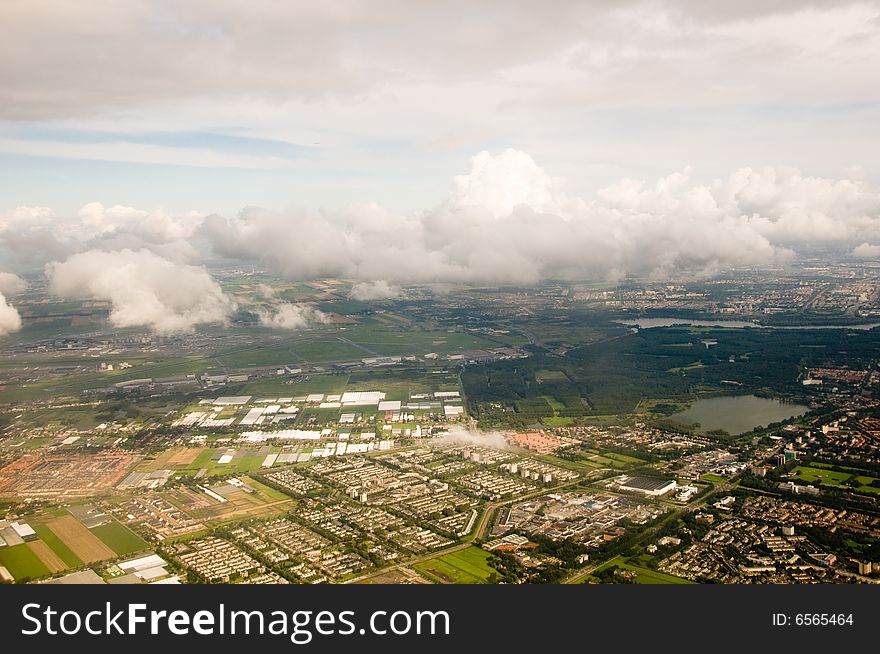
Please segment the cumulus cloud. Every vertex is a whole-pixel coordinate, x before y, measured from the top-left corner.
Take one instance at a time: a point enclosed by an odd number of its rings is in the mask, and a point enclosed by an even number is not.
[[[536,211],[554,211],[557,207],[555,199],[556,193],[553,181],[526,153],[512,149],[508,149],[496,157],[486,151],[481,152],[471,159],[471,169],[467,174],[454,176],[450,190],[449,205],[456,207],[483,207],[496,217],[510,214],[517,205],[527,205]]]
[[[262,325],[275,329],[292,330],[303,329],[310,326],[327,322],[327,315],[311,306],[291,303],[283,303],[268,309],[260,309],[256,311]]]
[[[61,297],[74,298],[88,297],[109,301],[112,306],[110,317],[111,323],[118,327],[145,327],[162,334],[190,331],[198,324],[224,322],[236,306],[204,268],[176,263],[163,258],[148,250],[123,249],[118,251],[91,250],[73,255],[64,261],[47,264],[46,269],[50,292]]]
[[[643,180],[624,180],[598,191],[592,200],[566,194],[562,186],[522,151],[508,150],[494,156],[485,151],[472,158],[470,171],[453,179],[447,200],[430,210],[401,216],[372,203],[338,210],[274,212],[250,207],[231,219],[211,215],[199,230],[221,256],[262,261],[289,278],[340,276],[363,281],[356,291],[366,293],[379,279],[389,284],[446,282],[531,284],[547,279],[617,278],[631,273],[659,278],[679,274],[711,274],[727,267],[786,263],[800,244],[844,243],[868,238],[880,230],[880,196],[862,182],[803,176],[796,169],[742,169],[708,184],[694,184],[689,167],[649,183]]]
[[[14,274],[5,272],[0,272],[0,293],[3,293],[7,295],[14,295],[23,292],[27,287],[27,283],[20,277]]]
[[[531,284],[550,279],[617,279],[632,274],[658,279],[687,275],[710,275],[729,267],[785,264],[802,244],[846,246],[872,242],[880,231],[880,195],[863,181],[807,176],[792,168],[741,169],[708,183],[697,183],[689,167],[653,181],[626,179],[598,190],[592,198],[568,194],[563,183],[549,175],[525,152],[510,149],[495,155],[483,151],[472,158],[468,172],[453,179],[446,200],[430,209],[408,214],[392,212],[375,203],[323,210],[293,209],[279,212],[249,206],[234,217],[171,214],[90,203],[69,219],[58,219],[49,208],[19,208],[0,216],[0,243],[24,252],[22,234],[35,240],[49,232],[62,255],[48,260],[77,261],[77,271],[87,261],[113,262],[125,251],[124,262],[162,262],[156,270],[181,270],[205,283],[214,283],[203,269],[186,266],[200,257],[192,243],[206,244],[215,255],[233,260],[259,262],[292,279],[339,277],[355,281],[351,296],[364,301],[397,297],[403,284]],[[212,288],[207,307],[193,306],[194,317],[181,320],[184,327],[225,316],[226,298]],[[299,313],[293,310],[280,316],[266,315],[265,324],[300,326]],[[110,299],[111,293],[97,286],[80,275],[77,290]],[[126,306],[123,317],[136,313],[117,284],[113,289],[114,303]],[[853,253],[865,255],[875,246],[861,245]],[[138,318],[126,324],[156,324],[160,322]],[[271,289],[259,287],[256,294],[271,298]],[[158,281],[150,289],[160,298]],[[169,272],[165,282],[177,283]]]
[[[361,301],[370,301],[390,299],[401,297],[403,293],[401,288],[384,280],[377,280],[372,282],[362,282],[354,285],[351,290],[349,296],[353,299]]]
[[[161,210],[146,211],[123,205],[106,206],[94,201],[85,205],[72,215],[57,215],[51,208],[22,206],[0,214],[0,259],[22,268],[41,266],[47,261],[62,259],[76,253],[96,249],[109,251],[147,249],[176,262],[192,262],[198,260],[199,255],[191,241],[202,221],[202,215],[194,212],[173,215]]]
[[[21,328],[21,318],[18,310],[9,304],[6,295],[14,295],[23,292],[27,286],[26,282],[16,275],[4,272],[0,272],[0,337],[12,332],[17,331]]]
[[[21,317],[17,310],[8,303],[4,294],[0,291],[0,336],[4,336],[12,332],[17,331],[21,328]]]
[[[866,242],[856,246],[852,252],[854,256],[861,258],[880,258],[880,245],[873,245]]]

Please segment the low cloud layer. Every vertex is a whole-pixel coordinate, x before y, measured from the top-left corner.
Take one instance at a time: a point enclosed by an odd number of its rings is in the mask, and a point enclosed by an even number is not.
[[[174,263],[149,251],[124,249],[117,251],[94,250],[73,255],[65,261],[48,264],[46,268],[50,292],[61,297],[74,298],[90,297],[111,302],[110,322],[117,327],[146,327],[159,333],[171,333],[191,330],[198,324],[224,322],[234,308],[234,302],[223,293],[221,288],[204,268]]]
[[[283,213],[248,208],[232,219],[213,215],[204,221],[200,232],[222,256],[263,262],[293,280],[332,275],[367,281],[384,280],[390,284],[444,282],[532,284],[545,279],[619,278],[630,273],[659,278],[685,273],[709,274],[730,266],[780,264],[790,260],[799,244],[856,243],[880,232],[880,196],[859,181],[807,177],[792,169],[741,169],[709,184],[693,184],[690,168],[659,179],[654,184],[628,179],[598,191],[594,200],[571,196],[524,152],[509,150],[494,156],[484,151],[472,159],[470,172],[454,178],[447,200],[437,207],[414,215],[397,215],[373,204],[332,211],[293,210]]]
[[[379,280],[372,282],[362,282],[354,285],[350,292],[350,298],[361,301],[373,301],[391,299],[397,298],[403,295],[402,289],[398,286],[391,284],[384,280]]]
[[[192,262],[199,259],[199,254],[192,245],[192,240],[203,218],[199,213],[190,213],[173,215],[161,210],[147,211],[121,205],[106,207],[100,203],[94,202],[83,206],[73,215],[57,215],[51,208],[22,206],[0,214],[0,261],[6,266],[21,269],[40,267],[47,261],[64,259],[74,254],[91,250],[117,251],[124,249],[146,249],[176,262]]]
[[[283,303],[267,309],[261,309],[256,312],[262,325],[270,328],[286,330],[295,330],[302,329],[326,322],[327,318],[325,314],[311,306],[289,303]]]
[[[0,215],[0,253],[31,256],[46,266],[51,292],[64,297],[97,297],[113,303],[111,319],[116,326],[143,326],[162,332],[189,330],[199,323],[224,322],[235,306],[204,267],[195,266],[205,254],[267,266],[286,278],[300,280],[334,276],[354,281],[351,298],[368,301],[399,297],[404,284],[533,284],[549,279],[617,279],[633,274],[657,279],[710,274],[735,266],[783,265],[792,259],[799,247],[829,245],[850,247],[854,257],[880,257],[875,237],[880,231],[880,195],[861,181],[806,176],[791,168],[742,169],[710,183],[694,183],[689,167],[652,182],[624,179],[585,198],[567,194],[564,182],[552,177],[524,152],[510,149],[494,156],[486,151],[473,157],[469,171],[453,178],[447,198],[434,208],[411,214],[394,213],[374,203],[329,210],[293,209],[283,212],[248,207],[234,217],[168,214],[92,203],[66,219],[42,207],[22,207]],[[260,313],[262,324],[281,329],[297,329],[321,320],[320,311],[288,303]],[[257,294],[269,299],[274,291],[261,287]]]
[[[880,259],[880,245],[873,245],[866,242],[853,249],[853,255],[860,258],[865,258]]]

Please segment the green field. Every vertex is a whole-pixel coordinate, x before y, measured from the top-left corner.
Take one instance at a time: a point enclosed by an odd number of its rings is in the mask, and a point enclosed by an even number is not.
[[[27,545],[27,543],[0,548],[0,565],[6,567],[9,572],[17,581],[26,578],[38,578],[49,575],[50,571]]]
[[[219,452],[225,452],[228,448],[208,448],[197,457],[193,462],[180,470],[184,474],[196,474],[200,469],[204,468],[208,477],[217,475],[238,474],[260,469],[265,456],[257,453],[248,454],[234,459],[228,463],[222,464],[212,458]]]
[[[73,568],[77,568],[83,565],[83,561],[46,525],[38,524],[31,524],[34,530],[40,539],[55,552],[68,567]]]
[[[807,483],[818,483],[824,486],[853,490],[859,492],[865,493],[880,494],[880,486],[872,485],[877,479],[870,476],[847,472],[841,472],[811,465],[809,466],[799,466],[794,469],[793,473],[799,481],[803,481]]]
[[[120,556],[143,550],[148,548],[148,544],[126,527],[115,521],[109,523],[91,528],[90,531]]]
[[[567,381],[567,377],[563,371],[559,370],[544,369],[536,371],[535,377],[539,382],[554,381]]]
[[[490,577],[496,571],[486,563],[490,557],[489,553],[477,547],[470,548],[418,563],[412,566],[416,571],[431,579],[435,579],[445,583],[464,584],[472,584],[487,583]]]
[[[598,465],[620,469],[624,469],[637,464],[642,464],[646,461],[631,456],[609,452],[600,452],[596,450],[588,449],[590,450],[584,450],[586,458]]]
[[[632,564],[623,559],[623,557],[618,556],[613,558],[601,566],[597,571],[614,566],[619,568],[636,574],[633,580],[636,584],[651,585],[686,584],[695,584],[696,582]]]

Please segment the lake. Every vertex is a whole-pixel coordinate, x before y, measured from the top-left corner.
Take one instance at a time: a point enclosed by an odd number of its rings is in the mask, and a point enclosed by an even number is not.
[[[809,330],[832,329],[843,329],[859,331],[865,331],[880,327],[880,323],[873,323],[850,325],[764,325],[754,322],[738,320],[699,320],[686,318],[668,317],[657,317],[655,318],[646,318],[619,320],[618,323],[643,329],[647,329],[659,327],[685,326],[706,327],[739,328],[773,329],[786,330]]]
[[[803,415],[808,410],[808,406],[782,402],[778,400],[762,398],[752,395],[707,398],[696,401],[685,411],[672,415],[669,419],[685,424],[700,423],[702,432],[721,429],[733,435],[749,431],[756,427],[766,425],[793,417]]]

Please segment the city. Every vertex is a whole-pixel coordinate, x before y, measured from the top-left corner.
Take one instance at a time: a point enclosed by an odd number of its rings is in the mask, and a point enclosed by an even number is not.
[[[880,266],[850,260],[819,271],[809,264],[781,276],[756,270],[703,280],[658,285],[631,280],[600,292],[583,282],[504,290],[459,287],[438,297],[425,287],[409,287],[399,299],[356,301],[344,279],[292,285],[264,271],[218,273],[242,304],[259,301],[266,286],[332,317],[285,336],[269,328],[222,328],[172,336],[103,327],[107,309],[98,303],[60,304],[36,289],[19,297],[25,329],[8,337],[2,355],[2,437],[0,441],[0,574],[5,582],[82,583],[877,583],[880,579],[880,351],[874,319],[880,309]]]

